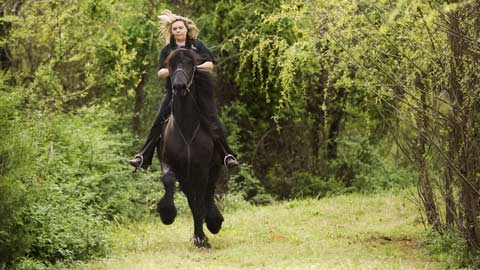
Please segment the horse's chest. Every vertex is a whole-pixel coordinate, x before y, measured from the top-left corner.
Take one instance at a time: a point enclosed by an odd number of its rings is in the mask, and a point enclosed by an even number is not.
[[[198,164],[200,166],[211,161],[213,153],[213,141],[208,137],[203,136],[203,134],[200,134],[190,142],[187,142],[180,137],[182,136],[177,136],[177,134],[171,134],[174,136],[166,136],[163,157],[164,161],[171,164],[179,164],[188,163],[192,165]]]

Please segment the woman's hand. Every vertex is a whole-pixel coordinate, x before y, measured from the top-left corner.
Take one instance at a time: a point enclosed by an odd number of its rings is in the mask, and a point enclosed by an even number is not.
[[[197,69],[201,71],[206,71],[212,73],[213,71],[213,62],[209,61],[205,62],[203,64],[197,65]]]
[[[158,72],[158,76],[161,78],[165,78],[169,76],[169,72],[167,68],[161,68]]]

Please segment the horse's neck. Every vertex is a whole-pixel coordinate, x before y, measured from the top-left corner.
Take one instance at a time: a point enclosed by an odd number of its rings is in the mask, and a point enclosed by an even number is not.
[[[194,100],[191,96],[186,96],[183,100],[177,99],[174,101],[173,112],[175,122],[180,128],[183,134],[187,139],[192,137],[200,121],[200,115],[198,110],[197,105]]]

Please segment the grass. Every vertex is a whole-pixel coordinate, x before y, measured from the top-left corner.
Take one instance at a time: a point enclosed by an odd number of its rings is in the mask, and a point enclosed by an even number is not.
[[[424,229],[415,206],[410,200],[411,195],[387,193],[378,195],[365,195],[353,194],[317,200],[310,199],[290,201],[264,207],[257,207],[227,203],[225,207],[225,221],[221,232],[217,235],[207,234],[212,246],[210,250],[194,248],[189,241],[193,231],[191,217],[185,206],[185,202],[180,202],[180,215],[173,225],[167,226],[162,224],[157,217],[143,223],[119,227],[112,235],[113,247],[111,257],[75,266],[74,270],[96,270],[113,269],[117,270],[198,269],[355,269],[442,269],[441,265],[428,256],[421,239]]]

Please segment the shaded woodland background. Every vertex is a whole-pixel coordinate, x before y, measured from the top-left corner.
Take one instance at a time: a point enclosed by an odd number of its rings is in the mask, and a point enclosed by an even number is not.
[[[479,263],[480,233],[479,215],[480,157],[480,1],[372,1],[320,0],[286,1],[273,0],[249,2],[233,0],[207,1],[110,0],[52,1],[1,0],[0,7],[0,269],[42,269],[56,263],[83,260],[109,253],[105,234],[113,224],[134,222],[154,212],[155,203],[161,193],[159,164],[155,163],[149,171],[133,175],[127,161],[140,147],[153,121],[163,94],[163,82],[156,77],[158,55],[164,43],[159,37],[158,14],[166,8],[195,20],[201,30],[199,38],[209,46],[216,58],[217,102],[231,143],[243,164],[241,170],[228,181],[228,193],[239,194],[254,204],[266,204],[278,199],[327,196],[348,192],[370,193],[416,186],[427,225],[441,239],[453,239],[465,265]]]

